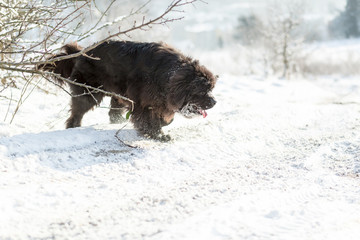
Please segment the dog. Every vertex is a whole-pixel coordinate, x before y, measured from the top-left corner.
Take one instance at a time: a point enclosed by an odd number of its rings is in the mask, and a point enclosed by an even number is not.
[[[38,69],[54,72],[64,78],[109,92],[115,93],[135,101],[130,119],[137,131],[147,137],[162,141],[169,141],[172,137],[163,133],[161,129],[172,122],[176,111],[188,118],[196,116],[207,116],[206,110],[215,106],[216,102],[211,93],[216,83],[218,77],[213,75],[209,70],[190,57],[186,56],[164,43],[121,41],[107,41],[82,55],[76,57],[38,66]],[[72,96],[71,101],[71,114],[66,123],[66,128],[79,127],[84,114],[102,101],[105,94],[96,90],[90,94],[86,88],[69,83]],[[131,103],[112,95],[109,115],[111,123],[120,123],[126,119],[122,115],[132,107]],[[83,49],[75,43],[71,43],[62,47],[62,52],[49,58],[51,59],[79,52]],[[55,78],[60,84],[64,83],[63,79]]]

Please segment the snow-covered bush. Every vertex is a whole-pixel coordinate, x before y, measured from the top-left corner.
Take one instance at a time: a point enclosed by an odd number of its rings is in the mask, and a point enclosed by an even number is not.
[[[297,61],[301,54],[301,50],[304,38],[300,30],[303,23],[303,1],[287,2],[287,4],[280,4],[276,2],[269,4],[265,14],[259,15],[251,15],[247,17],[240,17],[238,23],[235,36],[240,42],[241,44],[246,45],[248,49],[252,48],[251,52],[259,51],[263,53],[260,57],[256,54],[252,55],[259,61],[263,63],[263,71],[266,75],[269,73],[277,75],[288,79],[291,75],[299,70]]]

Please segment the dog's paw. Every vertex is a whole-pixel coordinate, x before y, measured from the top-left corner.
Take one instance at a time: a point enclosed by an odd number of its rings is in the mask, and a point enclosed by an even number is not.
[[[159,139],[158,140],[162,142],[169,142],[171,139],[170,135],[161,134],[163,135],[159,135]]]
[[[171,140],[171,139],[170,135],[161,134],[157,135],[154,135],[144,134],[144,137],[162,142],[167,142]]]

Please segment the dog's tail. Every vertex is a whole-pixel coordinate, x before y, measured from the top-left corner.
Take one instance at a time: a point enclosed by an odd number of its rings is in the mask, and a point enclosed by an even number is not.
[[[64,78],[69,78],[71,74],[76,61],[76,57],[72,58],[71,58],[58,61],[50,63],[41,64],[36,67],[38,70],[42,70],[50,72],[53,72],[57,74],[61,74],[59,75]],[[76,53],[82,50],[82,48],[76,43],[71,43],[66,45],[61,48],[61,53],[54,55],[48,58],[48,60]],[[55,76],[56,81],[60,84],[62,84],[65,82],[60,78],[56,78]]]

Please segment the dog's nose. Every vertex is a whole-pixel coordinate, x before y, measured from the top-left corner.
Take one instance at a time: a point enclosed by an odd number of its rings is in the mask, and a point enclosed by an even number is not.
[[[208,108],[211,108],[215,106],[216,102],[217,101],[213,98],[211,98],[209,99]]]

